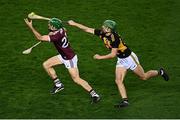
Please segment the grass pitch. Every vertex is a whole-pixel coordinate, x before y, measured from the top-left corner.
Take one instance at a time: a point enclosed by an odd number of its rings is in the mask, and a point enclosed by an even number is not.
[[[180,100],[180,74],[179,57],[180,34],[180,1],[176,0],[86,0],[36,0],[38,1],[25,0],[5,1],[1,0],[0,3],[0,67],[0,118],[90,118],[180,118]],[[64,66],[58,66],[55,68],[65,87],[63,91],[55,95],[50,95],[49,91],[52,87],[52,82],[42,67],[42,62],[57,53],[53,45],[48,43],[44,43],[35,48],[30,55],[22,55],[22,51],[29,47],[33,44],[37,42],[32,34],[28,29],[23,20],[27,14],[33,11],[38,14],[50,17],[57,17],[63,20],[67,20],[72,19],[76,21],[95,28],[99,27],[104,20],[109,19],[115,20],[118,24],[118,30],[127,44],[138,56],[142,65],[145,70],[153,69],[157,69],[161,66],[165,67],[169,73],[170,77],[170,82],[163,81],[161,77],[155,78],[148,81],[141,81],[130,72],[126,75],[125,82],[130,102],[129,108],[117,110],[113,108],[113,104],[119,101],[120,98],[114,80],[114,72],[116,59],[108,60],[93,60],[92,56],[96,53],[105,54],[109,52],[103,45],[100,39],[94,36],[90,35],[72,27],[66,26],[71,44],[78,56],[79,60],[79,66],[81,77],[88,81],[102,97],[102,101],[96,105],[89,104],[89,95],[79,86],[74,84]],[[47,21],[42,21],[34,20],[34,25],[40,33],[47,34]]]

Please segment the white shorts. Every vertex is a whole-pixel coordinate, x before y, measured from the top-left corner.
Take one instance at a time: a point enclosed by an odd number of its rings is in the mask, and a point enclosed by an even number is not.
[[[134,70],[137,66],[139,63],[139,62],[138,58],[134,52],[132,52],[131,55],[126,58],[118,58],[118,60],[116,66],[117,67],[123,67],[127,69]]]
[[[72,59],[68,60],[63,59],[61,55],[58,55],[58,57],[63,64],[64,64],[67,69],[72,68],[77,68],[77,65],[78,59],[76,54]]]

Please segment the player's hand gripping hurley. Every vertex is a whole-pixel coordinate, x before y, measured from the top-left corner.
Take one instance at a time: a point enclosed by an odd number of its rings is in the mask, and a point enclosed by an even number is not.
[[[37,13],[31,12],[32,13],[28,14],[28,18],[31,19],[35,19],[46,20],[50,20],[50,18],[45,17],[35,14]]]
[[[50,18],[45,17],[38,15],[33,12],[32,12],[28,14],[28,18],[31,19],[35,19],[44,20],[48,20],[49,22]],[[31,47],[27,49],[22,52],[24,54],[30,54],[33,48],[40,44],[41,42],[41,41],[35,44]]]
[[[28,18],[32,20],[34,19],[35,21],[35,19],[38,20],[48,20],[48,22],[51,18],[46,17],[35,14],[37,13],[32,12],[28,14]],[[67,21],[60,20],[64,23],[67,24]]]
[[[48,22],[51,18],[44,17],[36,14],[37,13],[32,12],[28,14],[28,18],[32,20],[34,19],[41,20],[48,20]],[[33,48],[40,44],[41,42],[41,41],[35,44],[31,47],[27,49],[22,52],[24,54],[30,54]],[[27,20],[28,19],[25,19],[25,23]],[[62,21],[65,23],[66,23],[66,21]],[[27,25],[28,25],[28,24],[27,23]]]

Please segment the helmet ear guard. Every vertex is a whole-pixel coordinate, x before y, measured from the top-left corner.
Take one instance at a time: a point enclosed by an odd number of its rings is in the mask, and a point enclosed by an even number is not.
[[[55,28],[55,29],[59,29],[63,27],[62,21],[60,19],[56,18],[52,18],[49,20],[49,24]]]

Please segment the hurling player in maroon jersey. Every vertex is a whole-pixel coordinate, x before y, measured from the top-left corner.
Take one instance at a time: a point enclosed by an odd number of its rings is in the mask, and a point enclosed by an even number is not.
[[[101,38],[107,48],[111,51],[109,54],[105,55],[97,55],[99,54],[94,55],[94,59],[109,59],[113,58],[117,56],[116,70],[115,71],[116,76],[115,81],[117,85],[119,92],[122,98],[122,102],[121,100],[115,107],[121,108],[122,107],[127,107],[129,104],[128,99],[123,81],[125,76],[128,69],[132,70],[138,77],[143,80],[147,80],[150,78],[160,75],[164,78],[164,80],[168,81],[169,78],[167,74],[163,68],[160,68],[158,72],[158,70],[150,70],[146,72],[144,72],[144,70],[142,66],[140,64],[138,58],[134,52],[130,50],[130,48],[126,45],[122,39],[118,34],[116,30],[116,22],[111,20],[108,20],[104,21],[104,22],[101,29],[97,29],[91,28],[88,27],[70,20],[69,22],[68,20],[69,25],[77,27],[85,31],[86,32],[96,35]]]
[[[42,35],[38,32],[35,29],[32,24],[32,20],[24,19],[27,26],[31,29],[35,36],[38,40],[48,42],[52,42],[56,48],[59,54],[50,58],[43,63],[43,66],[46,71],[50,77],[51,77],[54,82],[54,87],[51,92],[53,94],[57,93],[58,92],[63,89],[64,89],[64,86],[58,77],[53,67],[57,65],[64,64],[67,69],[68,69],[69,73],[74,81],[76,83],[81,86],[87,91],[90,93],[92,100],[93,103],[95,103],[99,101],[100,99],[99,95],[95,92],[89,84],[85,80],[81,79],[79,75],[79,71],[77,65],[78,60],[77,56],[72,49],[68,40],[65,28],[63,26],[62,21],[56,18],[53,18],[49,20],[48,24],[48,28],[50,31],[48,35]]]

